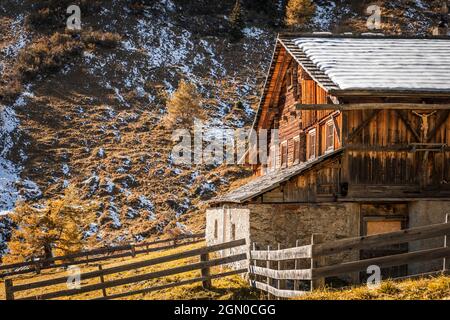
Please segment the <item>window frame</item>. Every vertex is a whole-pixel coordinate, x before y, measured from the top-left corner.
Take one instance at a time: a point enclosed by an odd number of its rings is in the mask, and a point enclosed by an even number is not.
[[[300,162],[300,135],[293,137],[293,163],[295,164],[299,164]],[[297,150],[297,155],[296,153]]]
[[[325,151],[326,153],[334,151],[334,144],[335,132],[335,128],[333,119],[331,119],[325,123]],[[328,145],[328,139],[331,135],[331,145]],[[328,130],[331,130],[331,134],[330,136]]]
[[[307,134],[308,156],[308,161],[309,161],[316,158],[317,156],[317,132],[316,128],[309,130]],[[310,152],[313,150],[315,152]],[[313,144],[310,142],[314,142]],[[311,138],[314,137],[314,139]],[[314,148],[311,147],[314,146]]]

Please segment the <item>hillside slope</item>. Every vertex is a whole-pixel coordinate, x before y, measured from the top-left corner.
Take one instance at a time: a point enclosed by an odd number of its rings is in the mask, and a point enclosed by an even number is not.
[[[141,239],[162,233],[195,231],[203,227],[202,202],[227,189],[232,182],[248,175],[248,169],[239,167],[174,166],[170,156],[172,130],[161,125],[166,109],[166,98],[176,89],[180,79],[188,79],[198,86],[208,118],[205,126],[235,128],[248,126],[251,122],[270,59],[280,19],[283,15],[284,1],[275,1],[272,11],[255,11],[251,1],[245,1],[243,39],[234,43],[230,42],[228,16],[235,1],[229,0],[217,2],[198,0],[183,1],[179,0],[137,1],[114,0],[106,1],[81,2],[83,30],[117,33],[121,38],[115,46],[87,45],[56,61],[57,66],[21,81],[23,86],[12,100],[4,96],[0,108],[0,215],[7,213],[18,199],[32,200],[56,196],[70,184],[76,184],[86,199],[94,199],[102,203],[96,219],[86,224],[86,235],[97,243],[108,243]],[[20,67],[20,55],[41,43],[47,43],[53,34],[64,31],[66,15],[61,10],[39,11],[34,1],[4,0],[0,5],[0,25],[3,33],[0,43],[2,77],[0,83],[5,88],[17,85],[9,76]],[[384,32],[391,33],[426,34],[437,21],[438,1],[384,1]],[[366,31],[364,9],[368,1],[318,0],[315,17],[302,29],[317,31]],[[6,217],[0,220],[0,243],[5,243],[11,226]],[[42,1],[42,6],[53,1]]]

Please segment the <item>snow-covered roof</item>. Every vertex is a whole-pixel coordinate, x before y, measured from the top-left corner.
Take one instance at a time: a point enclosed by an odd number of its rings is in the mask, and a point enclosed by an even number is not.
[[[371,38],[341,37],[299,37],[280,38],[280,41],[293,56],[316,81],[329,91],[351,90],[384,91],[413,91],[418,93],[423,92],[450,92],[450,39],[437,39],[427,38],[417,39],[403,38],[385,38],[375,37]]]

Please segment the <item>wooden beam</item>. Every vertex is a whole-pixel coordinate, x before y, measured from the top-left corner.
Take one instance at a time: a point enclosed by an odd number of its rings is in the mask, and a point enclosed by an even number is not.
[[[436,248],[434,249],[424,250],[375,258],[368,259],[322,267],[312,270],[312,274],[313,278],[318,277],[327,277],[350,273],[350,272],[363,271],[368,267],[372,265],[376,265],[382,268],[401,265],[418,262],[434,260],[446,257],[450,257],[450,248]]]
[[[162,285],[131,291],[121,293],[108,296],[109,297],[104,297],[92,299],[93,300],[110,300],[130,296],[152,292],[166,289],[186,285],[206,281],[211,281],[211,280],[239,274],[245,273],[249,270],[245,269],[237,269],[239,270],[234,270],[218,274],[211,275],[206,277],[201,277],[185,280],[183,280]]]
[[[406,103],[371,103],[349,104],[304,104],[296,103],[296,109],[301,110],[362,110],[381,110],[385,109],[408,110],[450,110],[450,104],[428,104]]]
[[[369,123],[376,117],[381,110],[374,110],[371,115],[362,122],[349,136],[348,141],[352,141]]]
[[[317,256],[330,255],[349,250],[360,249],[368,249],[375,247],[419,240],[442,236],[446,234],[450,234],[450,223],[444,223],[442,224],[438,224],[419,227],[397,231],[384,234],[380,234],[351,238],[315,245],[313,248],[313,256]]]
[[[339,126],[335,117],[334,116],[330,117],[332,118],[334,129],[339,142],[341,145],[341,132]]]
[[[426,142],[430,142],[437,132],[441,127],[447,120],[450,114],[450,110],[446,110],[437,121],[436,124],[435,128],[429,133],[426,139]]]
[[[296,247],[286,249],[269,251],[265,250],[257,251],[251,251],[251,255],[252,259],[257,260],[267,260],[274,261],[289,260],[294,259],[307,258],[311,257],[311,245],[304,245],[306,246]]]
[[[242,240],[238,240],[227,243],[222,243],[208,247],[204,247],[183,252],[151,259],[132,263],[109,268],[106,269],[93,271],[82,274],[82,279],[89,279],[98,277],[102,274],[104,276],[126,271],[160,264],[172,261],[200,255],[205,253],[218,251],[246,244],[244,238]],[[64,283],[67,281],[67,277],[61,277],[52,279],[18,285],[13,288],[14,292],[23,291],[33,289]]]
[[[247,255],[244,253],[226,257],[207,261],[173,268],[130,277],[107,281],[108,282],[88,285],[79,289],[71,289],[48,293],[40,295],[31,296],[19,299],[20,300],[44,300],[57,298],[65,296],[71,296],[93,291],[120,286],[124,285],[163,277],[200,269],[204,268],[217,266],[247,259]]]
[[[408,119],[407,114],[406,116],[403,110],[396,110],[396,112],[407,128],[414,136],[417,142],[420,142],[421,140],[420,136],[417,132],[412,126],[411,122]]]
[[[251,265],[249,268],[249,273],[262,276],[280,280],[311,280],[311,269],[284,270],[279,270],[269,269],[262,267],[255,266]]]
[[[251,280],[250,282],[251,286],[256,288],[267,292],[277,297],[285,298],[289,298],[296,297],[304,295],[309,292],[304,291],[286,290],[280,290],[269,285],[260,282],[255,280]]]

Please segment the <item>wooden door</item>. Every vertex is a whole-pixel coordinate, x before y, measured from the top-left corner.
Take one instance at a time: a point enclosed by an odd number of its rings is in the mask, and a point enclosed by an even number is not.
[[[362,226],[362,235],[370,235],[393,232],[407,228],[407,222],[405,216],[393,216],[367,216],[363,217]],[[379,247],[375,247],[363,250],[360,251],[360,259],[367,259],[403,253],[408,252],[408,243],[391,245]],[[407,275],[407,265],[403,265],[401,266],[396,266],[381,269],[382,279],[401,277]],[[362,282],[366,281],[368,276],[366,272],[361,272],[360,278]]]

